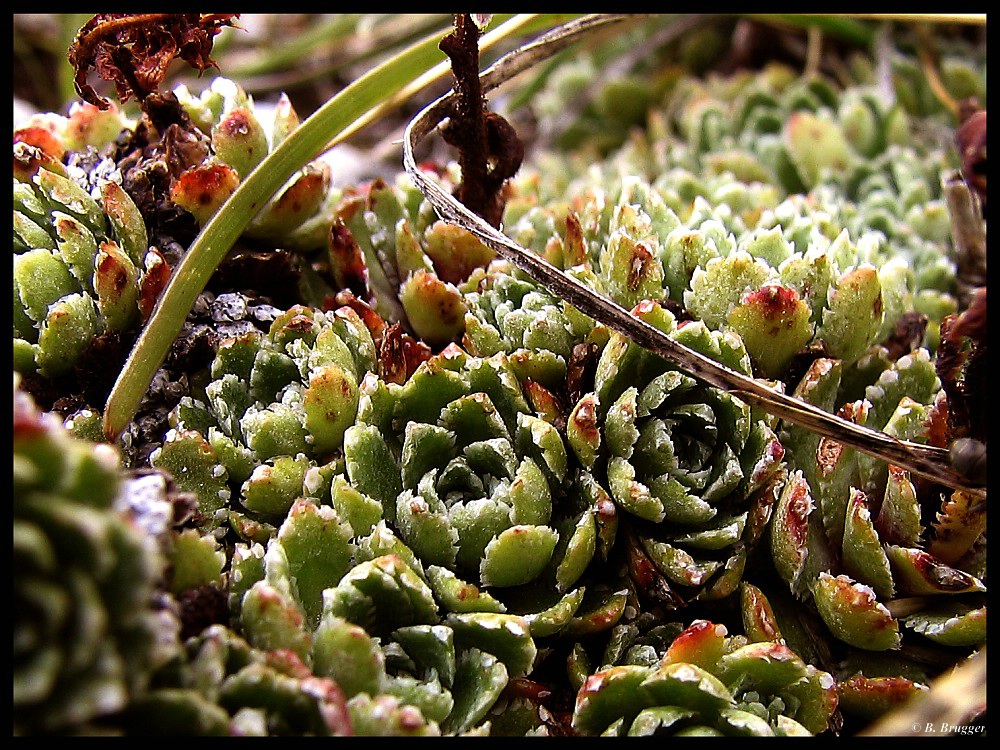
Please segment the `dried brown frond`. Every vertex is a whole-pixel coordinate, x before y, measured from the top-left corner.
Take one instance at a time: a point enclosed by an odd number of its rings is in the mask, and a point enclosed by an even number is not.
[[[114,83],[119,100],[123,103],[133,97],[141,101],[156,90],[166,74],[168,66],[177,57],[201,71],[216,65],[210,56],[214,37],[225,26],[235,26],[234,19],[240,14],[182,14],[149,13],[145,14],[97,14],[82,27],[68,51],[68,58],[75,71],[75,89],[84,100],[106,110],[111,103],[99,94],[86,80],[93,69],[101,79]]]

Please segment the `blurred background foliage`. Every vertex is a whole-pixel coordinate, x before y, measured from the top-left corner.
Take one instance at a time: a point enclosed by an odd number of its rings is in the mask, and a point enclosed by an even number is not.
[[[636,121],[643,119],[646,104],[668,89],[680,73],[699,74],[758,68],[770,62],[785,62],[801,68],[810,66],[836,79],[849,74],[844,65],[852,51],[872,51],[878,45],[878,31],[888,22],[908,32],[912,45],[931,65],[954,38],[986,44],[985,15],[899,15],[888,17],[776,14],[655,14],[635,17],[624,32],[619,24],[584,41],[589,53],[605,49],[602,76],[627,82],[645,81],[649,90],[637,96]],[[194,91],[206,86],[216,74],[235,80],[258,103],[274,102],[284,92],[303,119],[359,76],[427,34],[451,29],[451,14],[288,14],[240,14],[236,27],[223,29],[216,38],[212,55],[219,70],[206,70],[198,81],[198,72],[175,59],[160,88],[166,91],[184,82]],[[66,50],[90,14],[13,14],[13,87],[15,124],[36,110],[64,113],[77,98]],[[581,52],[576,46],[536,69],[530,70],[492,96],[490,105],[513,121],[523,142],[530,147],[533,137],[552,138],[552,132],[539,132],[533,97],[544,89],[554,72]],[[392,116],[381,119],[352,140],[353,145],[372,150],[371,157],[398,160],[398,141],[403,124],[422,106],[451,87],[446,78],[420,93]],[[524,40],[511,38],[482,57],[484,67]],[[90,81],[104,96],[114,94],[107,81]],[[566,19],[569,14],[553,14],[547,27]],[[125,106],[126,115],[135,116],[138,111],[134,101]]]

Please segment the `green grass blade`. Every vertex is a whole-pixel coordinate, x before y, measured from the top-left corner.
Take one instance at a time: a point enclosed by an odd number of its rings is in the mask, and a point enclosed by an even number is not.
[[[255,55],[253,60],[244,64],[227,67],[227,75],[236,80],[264,74],[297,64],[303,58],[314,53],[317,48],[340,40],[352,33],[363,15],[359,14],[338,14],[289,39],[281,39],[280,45],[261,54]]]
[[[851,43],[866,46],[873,42],[875,34],[875,27],[871,24],[864,21],[844,16],[797,14],[748,14],[748,16],[762,22],[804,28],[812,26],[817,27],[824,33]]]

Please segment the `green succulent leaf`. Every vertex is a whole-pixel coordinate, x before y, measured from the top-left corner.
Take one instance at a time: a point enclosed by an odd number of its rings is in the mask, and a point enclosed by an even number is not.
[[[445,618],[444,623],[455,631],[456,646],[463,649],[475,648],[493,655],[503,663],[511,677],[522,677],[532,669],[537,653],[537,647],[531,635],[529,623],[522,617],[517,615],[482,612],[472,613],[451,613]]]
[[[796,166],[803,181],[808,188],[815,185],[821,178],[826,170],[836,172],[846,169],[851,159],[852,151],[843,132],[837,123],[817,113],[805,111],[797,111],[791,115],[785,125],[783,136],[791,157]]]
[[[241,606],[241,621],[243,630],[247,633],[249,642],[255,647],[263,650],[288,649],[303,659],[308,658],[314,638],[301,608],[289,592],[284,592],[265,581],[257,581],[244,595]]]
[[[171,588],[175,594],[200,586],[216,584],[220,582],[222,570],[226,563],[226,556],[215,538],[209,535],[203,536],[193,529],[187,529],[176,536],[170,558],[172,567]]]
[[[456,697],[454,708],[443,724],[449,733],[459,733],[468,731],[484,718],[495,703],[508,683],[510,673],[504,661],[492,654],[475,647],[471,647],[462,650],[457,662],[454,693]]]
[[[373,638],[362,628],[332,614],[326,614],[321,619],[313,637],[312,651],[313,667],[316,674],[334,679],[348,699],[360,693],[376,696],[383,691],[388,680],[385,668],[385,659],[377,640]]]
[[[336,615],[365,628],[369,632],[388,632],[396,628],[416,624],[433,624],[438,621],[437,609],[431,590],[419,576],[396,555],[389,554],[358,564],[342,577],[336,586],[324,590],[322,616]]]
[[[436,598],[447,611],[460,613],[475,612],[485,612],[502,613],[506,611],[505,605],[487,592],[474,585],[461,580],[451,571],[447,568],[432,565],[427,568],[428,580]]]
[[[940,594],[948,594],[985,591],[985,585],[977,578],[959,569],[948,566],[924,550],[891,545],[885,549],[900,593],[911,595]]]
[[[831,356],[851,363],[863,354],[875,340],[884,318],[884,304],[878,272],[873,266],[864,265],[843,274],[828,294],[829,307],[824,312],[823,318],[816,335],[826,341]]]
[[[859,672],[844,680],[838,681],[837,688],[840,709],[846,713],[857,715],[870,720],[883,716],[926,693],[927,687],[908,678],[899,676],[869,677]]]
[[[514,586],[528,582],[537,577],[548,564],[558,540],[558,532],[546,526],[537,526],[515,525],[503,531],[486,546],[479,575],[486,586]]]
[[[833,576],[827,573],[821,573],[813,585],[812,592],[819,613],[827,626],[836,637],[858,648],[874,651],[878,651],[897,648],[900,643],[898,624],[886,607],[877,601],[873,591],[868,587],[854,581],[845,575]]]
[[[863,492],[852,488],[851,495],[848,505],[843,542],[843,558],[845,571],[856,580],[869,586],[882,598],[889,599],[894,595],[894,585],[888,561],[872,521],[867,499]]]
[[[649,668],[634,666],[621,666],[608,669],[589,677],[578,693],[573,716],[573,728],[579,732],[592,735],[604,732],[614,721],[625,717],[634,718],[642,707],[637,701],[643,682],[653,673]]]
[[[352,729],[357,735],[375,737],[382,736],[401,737],[428,736],[438,736],[441,732],[435,723],[429,723],[417,707],[402,703],[400,699],[391,695],[370,696],[366,693],[360,693],[348,701],[347,705]]]
[[[904,624],[932,641],[948,646],[975,646],[986,642],[986,607],[970,608],[959,605],[946,605],[927,609],[906,618]]]
[[[765,285],[755,292],[745,295],[737,306],[733,307],[727,317],[728,324],[743,340],[752,359],[765,377],[777,377],[783,373],[795,355],[813,339],[814,332],[808,307],[795,291],[778,285]]]
[[[312,627],[319,622],[322,605],[322,592],[329,587],[337,585],[350,568],[353,546],[350,542],[352,531],[331,508],[300,499],[292,505],[287,516],[279,529],[274,543],[281,545],[288,560],[289,574],[294,578],[298,597]]]
[[[232,493],[228,487],[225,467],[218,463],[213,448],[201,434],[190,430],[169,432],[161,448],[150,456],[150,464],[171,473],[182,491],[193,492],[198,497],[200,511],[207,516],[211,525],[219,522],[213,513],[225,507]]]
[[[442,625],[416,625],[402,627],[393,632],[392,636],[395,642],[399,643],[420,668],[433,671],[445,687],[453,687],[457,672],[457,660],[454,644],[454,634],[452,630]]]

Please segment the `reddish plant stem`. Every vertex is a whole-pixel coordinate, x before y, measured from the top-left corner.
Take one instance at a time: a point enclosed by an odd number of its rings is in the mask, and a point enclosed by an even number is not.
[[[517,171],[523,157],[523,148],[512,127],[500,115],[488,111],[479,76],[480,66],[478,45],[480,30],[469,14],[455,14],[455,31],[441,39],[440,48],[450,57],[458,100],[447,126],[442,129],[442,135],[449,144],[458,148],[462,180],[454,195],[461,203],[495,227],[500,226],[504,205],[502,191],[503,183]]]
[[[462,173],[462,182],[458,187],[456,197],[471,210],[482,216],[487,205],[485,186],[487,173],[485,112],[486,104],[479,78],[479,52],[478,47],[479,31],[469,14],[455,14],[455,30],[441,40],[440,47],[451,60],[456,92],[459,96],[457,106],[445,135],[448,142],[459,148],[459,163]]]

